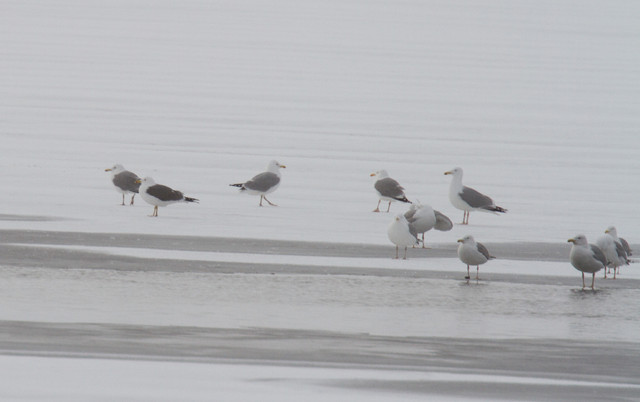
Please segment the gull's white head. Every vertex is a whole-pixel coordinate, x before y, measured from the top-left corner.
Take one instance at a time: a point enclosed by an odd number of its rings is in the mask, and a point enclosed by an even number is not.
[[[140,183],[145,186],[151,186],[156,184],[155,180],[151,177],[148,176],[144,178],[136,180],[136,183]]]
[[[397,222],[401,222],[408,223],[404,215],[405,214],[399,214],[395,216],[394,221]]]
[[[615,238],[617,238],[617,230],[614,226],[610,226],[605,230],[605,234],[606,233],[610,235]]]
[[[267,171],[274,173],[278,173],[279,175],[279,169],[282,168],[286,168],[286,166],[281,164],[277,161],[275,160],[271,160],[267,166]]]
[[[463,172],[462,168],[458,167],[456,167],[444,173],[444,175],[462,176]]]
[[[458,243],[467,244],[475,244],[475,240],[472,235],[467,235],[462,238],[457,240]]]
[[[117,174],[125,170],[122,164],[115,164],[113,167],[105,169],[106,172],[112,172],[112,174]]]
[[[586,236],[582,234],[581,234],[574,236],[574,237],[567,240],[567,242],[570,242],[577,246],[584,246],[588,245],[588,242]]]
[[[375,177],[377,181],[378,180],[383,179],[389,177],[389,176],[386,170],[383,169],[370,174],[371,177]]]

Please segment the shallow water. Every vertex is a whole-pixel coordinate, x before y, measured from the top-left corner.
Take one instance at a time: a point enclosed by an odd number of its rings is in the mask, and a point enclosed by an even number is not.
[[[640,290],[632,288],[605,288],[583,291],[574,286],[501,281],[445,279],[351,275],[226,274],[158,272],[129,272],[81,269],[59,270],[55,269],[2,267],[0,279],[0,320],[59,322],[92,322],[155,325],[172,325],[223,328],[249,328],[253,327],[316,330],[396,336],[475,338],[560,338],[564,339],[634,341],[640,328],[637,305],[628,301],[640,298]]]

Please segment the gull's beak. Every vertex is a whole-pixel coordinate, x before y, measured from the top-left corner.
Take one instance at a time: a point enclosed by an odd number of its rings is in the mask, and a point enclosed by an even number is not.
[[[376,176],[376,173],[372,173],[371,172],[370,177]]]
[[[284,165],[279,165],[280,168],[286,168],[286,166]]]
[[[111,168],[107,168],[106,170],[105,168],[105,172],[108,172],[113,170]]]
[[[458,239],[457,242],[462,243],[465,241],[462,239]]]
[[[448,171],[443,174],[445,175],[449,175],[453,173],[450,171]]]
[[[606,229],[604,233],[608,233],[607,234],[610,232],[607,228],[607,231]]]
[[[566,241],[569,242],[576,244],[575,243],[575,239],[571,238]]]
[[[142,183],[142,180],[140,179],[138,179],[134,182],[140,184]]]

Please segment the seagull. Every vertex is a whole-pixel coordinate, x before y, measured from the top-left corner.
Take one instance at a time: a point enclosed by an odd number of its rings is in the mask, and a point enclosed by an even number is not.
[[[418,242],[417,236],[415,232],[411,230],[410,226],[403,214],[398,214],[392,221],[388,227],[387,233],[390,241],[396,245],[396,254],[395,259],[399,259],[399,247],[404,247],[404,258],[406,261],[407,253],[407,247],[416,245]]]
[[[152,217],[158,217],[158,206],[165,206],[179,202],[199,202],[199,200],[194,198],[184,196],[182,192],[174,190],[167,186],[156,183],[152,177],[146,177],[143,179],[138,179],[137,182],[141,184],[139,190],[141,197],[148,203],[154,206]]]
[[[479,265],[483,264],[491,259],[495,259],[496,257],[490,255],[486,247],[482,243],[476,242],[472,235],[468,235],[456,241],[461,244],[459,244],[457,251],[458,256],[461,261],[467,265],[467,275],[464,279],[470,279],[470,275],[469,271],[470,265],[475,265],[477,269],[476,279],[479,279]]]
[[[444,173],[446,175],[453,175],[452,180],[450,185],[449,198],[454,207],[464,211],[462,224],[468,224],[470,212],[474,210],[486,212],[503,213],[507,212],[507,210],[496,205],[491,198],[479,192],[472,188],[462,185],[462,180],[463,172],[462,168],[457,167]]]
[[[605,230],[605,233],[609,234],[613,239],[619,241],[623,247],[628,257],[629,256],[633,256],[632,251],[628,242],[623,238],[618,237],[617,230],[614,226],[611,226]]]
[[[628,265],[630,262],[627,257],[627,253],[623,245],[620,241],[615,239],[611,233],[617,234],[614,227],[609,227],[605,232],[605,234],[597,239],[596,244],[602,251],[607,261],[607,266],[614,269],[614,275],[613,279],[616,279],[618,269],[623,265]],[[607,269],[604,269],[605,277],[607,277]]]
[[[570,260],[572,265],[578,270],[582,272],[583,290],[585,289],[585,273],[591,273],[593,276],[591,287],[595,291],[595,276],[597,271],[604,268],[606,269],[607,261],[605,256],[600,248],[595,245],[591,245],[589,244],[585,235],[580,234],[566,241],[573,243],[570,253]]]
[[[262,199],[266,200],[271,206],[278,206],[270,202],[266,197],[266,195],[274,191],[279,187],[281,180],[280,168],[286,168],[286,166],[281,164],[274,160],[273,160],[268,163],[266,171],[255,176],[251,179],[243,183],[230,184],[230,186],[239,187],[241,191],[247,191],[248,194],[256,195],[260,195],[260,201],[259,206],[262,206]]]
[[[127,170],[121,164],[117,164],[112,167],[105,169],[105,172],[111,172],[111,178],[115,189],[122,194],[122,205],[125,206],[125,195],[131,193],[132,195],[130,202],[130,206],[134,204],[134,197],[139,191],[140,184],[136,181],[140,179],[136,174]]]
[[[406,197],[404,193],[404,188],[394,179],[390,178],[386,170],[380,170],[374,173],[371,173],[370,177],[376,177],[374,187],[379,196],[379,200],[376,209],[372,212],[380,212],[379,208],[380,202],[384,200],[389,202],[387,211],[389,213],[391,202],[400,201],[407,203],[412,203]]]
[[[418,203],[414,204],[411,204],[409,208],[404,214],[409,224],[417,234],[422,234],[422,247],[425,248],[424,241],[425,232],[434,229],[441,231],[448,231],[452,229],[453,225],[450,219],[439,211],[434,210],[431,206]]]

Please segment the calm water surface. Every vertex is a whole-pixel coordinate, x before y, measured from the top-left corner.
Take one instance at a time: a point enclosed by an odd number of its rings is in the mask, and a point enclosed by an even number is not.
[[[436,279],[341,275],[293,275],[180,273],[168,272],[125,272],[79,269],[65,270],[12,268],[0,268],[0,320],[60,322],[93,322],[159,325],[184,325],[223,328],[265,327],[270,328],[307,329],[398,336],[433,336],[483,338],[545,338],[635,341],[640,330],[640,290],[631,288],[603,288],[595,291],[583,291],[576,287],[550,284],[546,285],[522,283]]]

